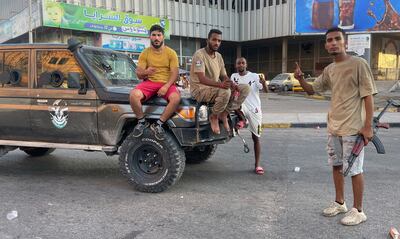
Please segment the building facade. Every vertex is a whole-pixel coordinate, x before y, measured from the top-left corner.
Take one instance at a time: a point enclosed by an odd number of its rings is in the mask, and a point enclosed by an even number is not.
[[[220,51],[224,57],[228,73],[234,72],[234,64],[236,57],[243,56],[247,58],[250,71],[263,73],[270,78],[280,73],[293,71],[295,62],[299,63],[307,74],[314,76],[320,74],[323,68],[332,61],[324,48],[324,27],[342,24],[343,13],[336,7],[338,0],[322,1],[332,5],[316,5],[320,1],[310,0],[134,0],[65,0],[56,2],[111,11],[122,12],[163,19],[168,19],[170,36],[166,43],[178,53],[181,67],[189,70],[192,54],[198,49],[204,46],[208,31],[213,28],[220,29],[223,33],[223,43]],[[66,42],[69,37],[77,37],[86,44],[93,45],[99,45],[99,39],[104,39],[101,32],[86,31],[44,26],[43,21],[43,5],[45,0],[32,0],[32,6],[28,15],[29,7],[26,1],[16,0],[11,3],[3,6],[0,12],[0,42],[27,42],[29,37],[28,30],[32,29],[33,42]],[[349,30],[355,35],[366,34],[369,46],[365,46],[370,64],[376,80],[397,80],[399,75],[400,29],[388,28],[390,29],[357,28],[359,24],[356,20],[356,26]],[[4,25],[15,25],[16,21],[20,27],[16,30],[4,31]],[[137,58],[139,52],[128,52],[133,58]],[[396,8],[400,3],[390,5],[396,14]],[[362,4],[356,2],[361,6],[353,7],[358,13]],[[328,9],[327,13],[323,16],[317,16],[322,13]],[[355,41],[354,45],[361,44],[360,41]],[[389,5],[383,4],[387,11]],[[367,22],[373,18],[366,17]],[[380,11],[376,10],[377,18]],[[28,20],[27,15],[31,16]]]

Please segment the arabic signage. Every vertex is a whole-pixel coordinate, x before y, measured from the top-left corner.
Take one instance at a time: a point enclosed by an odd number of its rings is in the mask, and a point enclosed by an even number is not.
[[[347,31],[354,32],[385,31],[400,31],[400,18],[399,14],[400,10],[400,1],[396,0],[311,0],[296,0],[296,33],[323,33],[329,28],[337,26]]]
[[[356,34],[354,35],[348,35],[347,38],[347,51],[349,54],[358,56],[365,59],[369,64],[370,62],[371,42],[371,34]]]
[[[144,37],[148,37],[150,27],[155,24],[161,25],[165,30],[165,38],[169,39],[169,20],[148,16],[143,16],[122,12],[110,11],[110,10],[79,6],[70,4],[55,2],[51,0],[44,0],[43,7],[43,24],[44,26],[86,31],[98,32],[114,34]]]
[[[102,47],[105,48],[121,51],[136,52],[141,53],[145,48],[150,46],[150,42],[149,38],[130,37],[126,36],[116,35],[102,34]]]

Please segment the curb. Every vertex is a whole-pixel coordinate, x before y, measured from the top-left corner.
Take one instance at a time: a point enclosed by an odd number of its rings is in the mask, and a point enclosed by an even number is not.
[[[318,127],[322,128],[326,128],[327,124],[325,123],[309,122],[311,123],[263,123],[262,126],[264,128],[318,128]]]
[[[262,128],[266,129],[267,128],[309,128],[326,128],[328,124],[324,123],[308,122],[310,123],[264,123],[262,124]],[[400,128],[400,122],[395,122],[391,123],[388,123],[390,127],[395,128]]]
[[[386,112],[397,113],[395,112],[400,112],[400,108],[394,107],[388,107],[386,110]],[[376,107],[375,110],[375,112],[379,112],[383,110],[385,108],[383,107]]]
[[[329,100],[332,98],[321,95],[317,95],[313,94],[315,95],[305,95],[304,97],[309,99],[324,100]]]

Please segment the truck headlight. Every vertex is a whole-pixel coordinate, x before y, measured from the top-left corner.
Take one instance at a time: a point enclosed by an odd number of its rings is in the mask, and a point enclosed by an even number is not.
[[[186,106],[179,108],[176,112],[180,118],[181,118],[187,121],[195,121],[195,119],[196,107],[190,106]],[[209,121],[208,120],[208,107],[204,105],[199,108],[198,117],[199,122]]]
[[[185,106],[178,109],[177,113],[182,119],[186,120],[195,121],[195,114],[196,108],[191,106]]]
[[[205,121],[209,120],[208,119],[208,107],[204,105],[203,105],[199,108],[198,117],[200,122]]]

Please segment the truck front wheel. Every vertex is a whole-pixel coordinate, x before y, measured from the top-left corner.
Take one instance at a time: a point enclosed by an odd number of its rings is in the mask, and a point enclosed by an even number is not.
[[[179,146],[175,139],[167,132],[164,140],[157,140],[149,129],[146,129],[141,137],[134,137],[130,135],[125,139],[121,147],[119,162],[121,172],[127,177],[136,190],[144,192],[162,192],[177,182],[183,173],[185,165],[185,158],[183,150]]]

